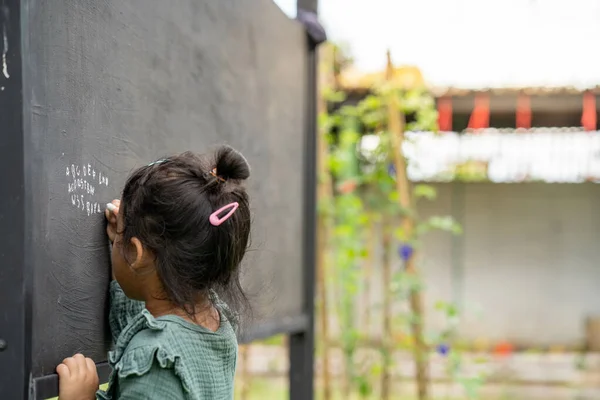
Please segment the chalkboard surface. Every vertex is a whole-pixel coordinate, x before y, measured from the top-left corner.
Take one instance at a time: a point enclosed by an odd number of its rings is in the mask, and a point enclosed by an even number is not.
[[[253,250],[247,255],[245,282],[255,306],[255,326],[277,322],[303,314],[302,269],[303,185],[307,66],[304,32],[300,25],[286,17],[270,0],[107,0],[31,0],[23,11],[23,65],[25,145],[26,261],[32,268],[32,377],[49,375],[64,357],[80,351],[101,362],[110,346],[106,320],[109,273],[108,245],[104,232],[103,206],[118,195],[130,170],[166,155],[187,150],[206,152],[225,142],[242,151],[253,167],[249,185],[254,215]]]

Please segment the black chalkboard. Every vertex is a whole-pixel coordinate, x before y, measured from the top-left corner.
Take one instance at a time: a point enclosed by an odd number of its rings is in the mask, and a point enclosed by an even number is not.
[[[300,24],[287,18],[271,0],[135,0],[125,1],[69,0],[21,1],[23,124],[23,205],[25,289],[27,299],[24,331],[31,332],[30,365],[25,365],[34,380],[54,373],[54,368],[64,357],[80,351],[101,363],[110,347],[106,321],[109,262],[103,210],[105,203],[117,197],[130,170],[166,155],[187,150],[205,152],[224,142],[240,150],[248,158],[253,171],[248,183],[254,215],[252,250],[246,258],[244,281],[254,302],[254,325],[250,327],[250,338],[285,331],[304,319],[304,305],[302,240],[304,227],[307,94],[308,65],[305,32]]]

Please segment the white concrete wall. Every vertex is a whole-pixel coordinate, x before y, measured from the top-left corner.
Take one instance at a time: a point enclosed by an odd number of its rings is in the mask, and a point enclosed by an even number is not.
[[[437,299],[462,301],[465,307],[465,319],[460,326],[466,339],[491,341],[508,340],[514,343],[528,346],[551,345],[578,346],[584,341],[584,325],[586,317],[600,314],[600,191],[600,185],[587,184],[571,185],[527,184],[437,184],[439,197],[433,202],[421,201],[420,208],[422,215],[453,215],[463,223],[464,235],[455,239],[444,233],[431,234],[426,238],[424,256],[420,261],[427,282],[428,324],[430,328],[440,328],[442,321],[431,308]],[[479,306],[481,311],[478,317],[476,310]]]

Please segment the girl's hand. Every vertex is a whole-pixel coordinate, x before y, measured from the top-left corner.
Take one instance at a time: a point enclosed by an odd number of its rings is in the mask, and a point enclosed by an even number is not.
[[[110,241],[112,243],[114,242],[117,232],[117,220],[120,204],[120,200],[116,199],[111,202],[116,208],[112,211],[107,208],[105,211],[105,215],[108,221],[107,226],[107,234]]]
[[[59,376],[59,400],[96,400],[96,392],[99,388],[99,380],[96,369],[95,363],[89,358],[84,357],[82,354],[77,354],[72,357],[67,358],[58,366],[56,370]]]

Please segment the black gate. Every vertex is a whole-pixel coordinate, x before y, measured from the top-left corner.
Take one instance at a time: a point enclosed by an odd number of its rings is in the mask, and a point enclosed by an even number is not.
[[[256,319],[241,341],[249,341],[282,333],[290,335],[290,384],[292,400],[313,398],[313,327],[315,200],[316,56],[300,23],[287,18],[271,0],[135,0],[126,2],[85,0],[0,0],[1,57],[0,74],[0,164],[1,170],[0,227],[0,396],[9,399],[43,399],[57,395],[58,386],[54,368],[65,357],[81,351],[99,362],[100,376],[107,378],[106,354],[110,346],[106,317],[109,264],[102,205],[118,196],[127,174],[135,167],[166,154],[190,149],[201,153],[224,141],[243,151],[254,170],[249,186],[253,201],[254,219],[253,243],[258,247],[248,257],[246,286],[251,293],[260,293],[254,306]],[[317,1],[298,1],[301,9],[316,10]]]

